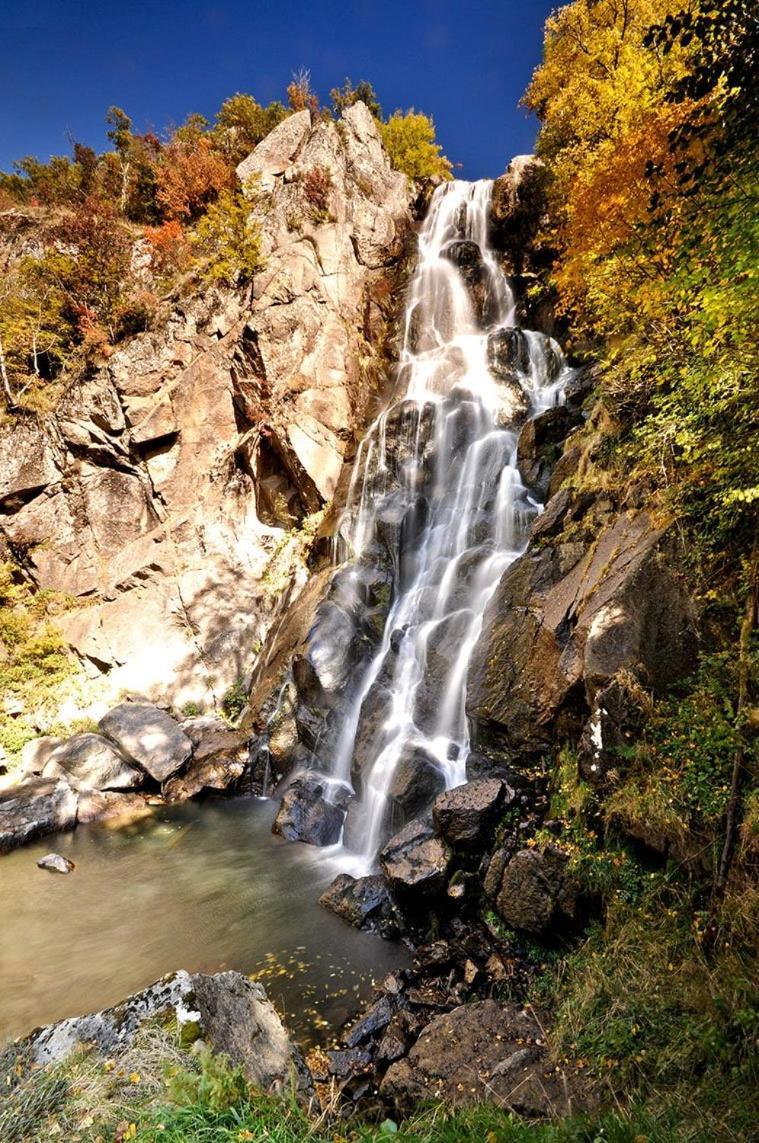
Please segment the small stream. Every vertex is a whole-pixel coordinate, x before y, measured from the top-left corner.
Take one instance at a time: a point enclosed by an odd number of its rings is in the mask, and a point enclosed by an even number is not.
[[[211,972],[232,968],[259,978],[300,1043],[320,1042],[355,1011],[375,980],[408,961],[402,946],[357,931],[318,905],[318,897],[335,873],[312,847],[289,845],[270,833],[275,803],[243,797],[161,808],[132,824],[81,826],[71,833],[51,836],[0,858],[3,920],[0,929],[0,1043],[55,1020],[102,1009],[175,969]],[[67,877],[37,869],[36,860],[54,850],[76,861],[76,870]]]

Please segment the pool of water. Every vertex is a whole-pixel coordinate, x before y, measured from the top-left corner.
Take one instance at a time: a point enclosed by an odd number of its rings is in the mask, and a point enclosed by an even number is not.
[[[157,808],[150,816],[130,824],[81,826],[73,833],[51,836],[0,858],[0,1041],[27,1033],[40,1024],[104,1008],[175,969],[210,972],[233,968],[259,978],[300,1042],[315,1042],[351,1015],[370,991],[372,980],[407,962],[403,947],[355,930],[318,905],[318,897],[336,871],[317,849],[286,843],[270,833],[275,804],[250,797]],[[65,877],[36,868],[37,859],[54,850],[76,861],[76,870]]]

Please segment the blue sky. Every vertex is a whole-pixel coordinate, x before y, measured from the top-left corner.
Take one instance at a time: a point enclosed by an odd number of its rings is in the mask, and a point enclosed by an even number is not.
[[[139,129],[162,130],[195,110],[211,117],[226,96],[247,90],[263,102],[282,97],[293,70],[310,67],[313,84],[322,97],[347,76],[372,80],[386,110],[414,106],[434,116],[440,141],[464,178],[495,177],[512,155],[531,150],[537,125],[516,105],[540,56],[543,21],[554,5],[543,0],[360,0],[350,3],[331,0],[152,0],[0,0],[0,169],[9,169],[13,159],[30,153],[42,158],[67,151],[69,135],[101,150],[105,145],[103,115],[111,103],[124,107]]]

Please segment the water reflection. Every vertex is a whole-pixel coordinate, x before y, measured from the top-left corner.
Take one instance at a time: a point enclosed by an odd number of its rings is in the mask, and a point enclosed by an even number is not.
[[[350,1015],[375,979],[406,960],[401,947],[357,932],[317,905],[317,898],[333,874],[309,847],[288,845],[270,833],[274,804],[253,799],[236,799],[158,808],[150,817],[120,828],[92,825],[35,844],[0,858],[2,917],[0,941],[0,1040],[26,1033],[39,1024],[108,1006],[175,968],[211,972],[229,968],[259,976],[300,1041],[313,1040]],[[68,876],[53,875],[36,868],[39,857],[53,850],[76,861],[76,871]]]

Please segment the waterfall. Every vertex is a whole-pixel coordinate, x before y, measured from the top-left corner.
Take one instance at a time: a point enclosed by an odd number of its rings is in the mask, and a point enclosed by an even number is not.
[[[349,787],[357,795],[348,807],[341,850],[342,865],[356,873],[370,868],[383,841],[436,792],[465,782],[470,740],[465,708],[467,672],[488,602],[505,570],[524,550],[531,521],[542,510],[538,499],[524,485],[517,466],[518,427],[528,418],[560,401],[567,372],[559,346],[544,334],[517,329],[514,294],[488,241],[491,183],[456,181],[437,188],[419,236],[418,264],[408,293],[397,383],[401,396],[377,418],[359,447],[336,545],[342,596],[365,592],[373,573],[389,567],[392,592],[381,637],[352,680],[337,731],[327,736],[316,757],[333,796]],[[328,648],[335,660],[349,653],[346,647]]]

